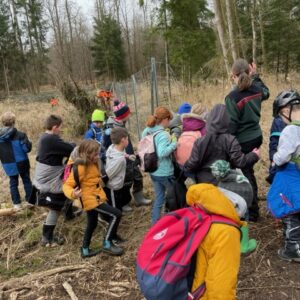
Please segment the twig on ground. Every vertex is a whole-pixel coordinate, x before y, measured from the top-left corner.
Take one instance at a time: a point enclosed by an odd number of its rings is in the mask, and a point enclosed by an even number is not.
[[[78,300],[78,298],[74,292],[72,287],[67,281],[63,283],[63,286],[66,291],[69,295],[71,299],[72,300]]]

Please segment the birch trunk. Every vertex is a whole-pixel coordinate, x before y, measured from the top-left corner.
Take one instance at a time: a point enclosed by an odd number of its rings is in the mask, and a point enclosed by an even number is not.
[[[233,22],[231,9],[231,5],[230,0],[226,0],[226,12],[228,27],[229,35],[229,39],[232,56],[233,60],[235,61],[237,58],[237,53],[235,43],[233,27]]]

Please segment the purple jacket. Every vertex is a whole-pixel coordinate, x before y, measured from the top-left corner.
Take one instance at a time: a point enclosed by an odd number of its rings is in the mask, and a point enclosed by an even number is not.
[[[199,115],[191,113],[187,113],[182,115],[183,131],[183,132],[190,131],[200,131],[202,136],[205,135],[206,131],[205,127],[206,125],[206,123]]]

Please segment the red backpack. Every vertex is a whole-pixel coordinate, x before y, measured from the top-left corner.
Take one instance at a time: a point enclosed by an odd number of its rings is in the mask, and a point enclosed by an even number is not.
[[[137,279],[143,294],[147,300],[155,300],[159,299],[168,300],[178,300],[199,299],[205,293],[205,283],[202,283],[192,294],[189,290],[188,278],[187,277],[190,269],[192,256],[196,251],[208,232],[212,223],[222,223],[234,226],[240,228],[235,222],[227,218],[217,215],[210,215],[198,208],[192,207],[188,207],[170,213],[161,218],[147,233],[138,250],[137,257],[137,267],[136,271]]]

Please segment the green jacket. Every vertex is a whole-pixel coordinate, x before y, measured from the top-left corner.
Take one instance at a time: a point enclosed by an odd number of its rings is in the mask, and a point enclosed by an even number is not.
[[[263,135],[259,124],[261,113],[261,105],[262,101],[269,98],[269,90],[261,80],[258,75],[254,75],[251,86],[248,89],[241,91],[237,88],[233,90],[226,96],[225,100],[226,108],[231,120],[230,127],[230,133],[236,136],[239,142],[240,143],[244,143],[252,140]]]

